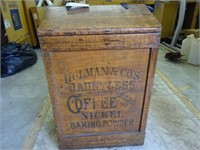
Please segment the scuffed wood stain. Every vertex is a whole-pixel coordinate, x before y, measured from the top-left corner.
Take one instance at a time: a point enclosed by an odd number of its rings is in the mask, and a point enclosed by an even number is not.
[[[82,14],[77,14],[73,16],[65,14],[66,10],[62,8],[49,8],[47,15],[40,27],[38,33],[40,37],[40,42],[43,52],[43,60],[47,77],[56,126],[59,144],[59,148],[107,147],[129,145],[141,145],[144,141],[146,123],[148,112],[157,56],[157,49],[159,45],[160,26],[150,12],[146,9],[144,5],[133,5],[126,11],[120,6],[97,6],[91,7],[90,11]],[[69,23],[57,25],[58,18]],[[45,28],[48,22],[53,26]],[[119,24],[115,24],[116,19],[118,17]],[[108,14],[103,16],[106,10]],[[136,23],[137,18],[141,22]],[[86,23],[84,18],[89,19]],[[144,20],[148,18],[149,23]],[[115,19],[111,20],[111,15]],[[142,19],[137,17],[143,16]],[[59,16],[64,13],[64,16]],[[91,23],[93,27],[90,28]]]

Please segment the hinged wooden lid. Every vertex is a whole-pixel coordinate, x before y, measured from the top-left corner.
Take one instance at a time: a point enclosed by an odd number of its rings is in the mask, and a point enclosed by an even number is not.
[[[62,35],[66,36],[77,35],[85,35],[114,34],[119,34],[142,33],[151,33],[160,32],[161,28],[160,24],[158,22],[152,14],[148,10],[146,6],[141,4],[137,4],[133,5],[129,5],[128,10],[119,5],[107,6],[106,5],[102,6],[90,6],[89,12],[78,13],[76,14],[67,14],[67,11],[65,7],[49,7],[47,12],[38,30],[38,36],[47,36]]]

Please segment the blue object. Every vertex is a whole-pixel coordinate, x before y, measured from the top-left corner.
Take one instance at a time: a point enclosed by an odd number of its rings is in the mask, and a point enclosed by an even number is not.
[[[20,18],[18,9],[12,9],[14,10],[10,10],[10,14],[11,14],[12,21],[15,31],[21,29],[22,27],[21,19]]]
[[[26,43],[22,44],[12,43],[12,42],[1,46],[1,76],[2,78],[5,77],[15,74],[36,63],[37,61],[37,55],[32,48],[30,44]]]
[[[153,7],[152,7],[148,5],[147,6],[147,7],[151,13],[152,12],[154,11]]]

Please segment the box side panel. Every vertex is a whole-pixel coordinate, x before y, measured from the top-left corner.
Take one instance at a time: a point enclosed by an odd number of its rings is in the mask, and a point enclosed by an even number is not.
[[[50,56],[51,61],[54,86],[55,91],[60,115],[62,119],[62,126],[63,134],[71,135],[78,134],[97,133],[119,131],[139,131],[140,118],[146,81],[147,68],[149,59],[149,49],[140,50],[136,49],[134,50],[127,50],[93,51],[65,52],[51,53]]]
[[[30,43],[30,36],[28,30],[26,21],[24,13],[23,5],[22,4],[22,0],[18,0],[20,1],[0,1],[2,14],[4,23],[6,30],[7,35],[10,42],[15,42],[19,43],[25,40],[26,41]]]
[[[56,120],[58,137],[61,144],[68,145],[69,143],[73,143],[70,148],[77,147],[75,148],[81,147],[73,142],[69,142],[74,138],[78,140],[80,136],[91,139],[94,139],[92,143],[83,147],[108,146],[114,146],[121,139],[108,138],[109,143],[102,143],[103,134],[109,134],[113,137],[117,138],[116,134],[122,134],[125,138],[126,142],[121,142],[117,145],[124,145],[143,144],[143,132],[139,133],[144,96],[149,57],[149,49],[133,49],[131,50],[113,50],[91,51],[53,52],[43,52],[44,63],[48,80],[54,114]],[[126,141],[131,138],[133,142]]]

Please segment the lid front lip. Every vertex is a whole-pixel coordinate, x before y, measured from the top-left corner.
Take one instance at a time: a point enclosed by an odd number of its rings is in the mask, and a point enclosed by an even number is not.
[[[121,29],[117,28],[105,29],[88,29],[70,30],[66,31],[54,30],[38,30],[37,33],[39,37],[48,36],[68,36],[85,35],[103,35],[120,34],[133,34],[153,33],[160,33],[161,31],[161,26],[157,26],[159,27],[149,28],[125,28]]]

